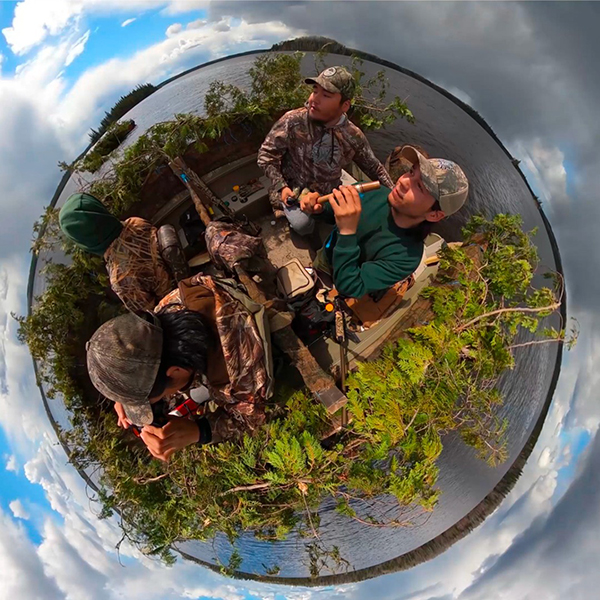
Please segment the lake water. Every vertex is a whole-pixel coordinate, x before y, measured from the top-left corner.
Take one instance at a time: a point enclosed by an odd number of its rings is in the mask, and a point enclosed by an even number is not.
[[[525,347],[518,351],[515,369],[502,377],[500,386],[506,400],[501,413],[509,419],[508,441],[509,459],[498,468],[491,468],[476,458],[473,451],[454,438],[446,439],[443,452],[439,460],[440,474],[438,484],[443,493],[437,507],[426,519],[416,518],[414,526],[401,529],[382,529],[365,526],[336,514],[330,501],[322,505],[320,536],[326,547],[338,546],[341,556],[351,563],[350,570],[369,568],[418,548],[446,530],[470,512],[495,486],[519,454],[529,437],[547,397],[556,359],[557,344]],[[383,131],[368,135],[375,152],[382,161],[394,147],[403,143],[415,143],[425,148],[431,155],[452,159],[461,165],[469,178],[471,191],[467,209],[460,216],[450,219],[441,233],[448,239],[458,238],[460,225],[472,213],[482,213],[488,216],[498,212],[517,212],[522,215],[526,229],[540,228],[536,240],[543,267],[555,269],[552,250],[541,216],[528,188],[506,154],[482,126],[461,108],[431,87],[408,75],[387,69],[391,94],[405,98],[416,119],[416,125],[400,120]],[[242,85],[247,82],[247,71],[255,57],[247,56],[231,59],[197,70],[168,84],[131,110],[127,117],[135,119],[137,126],[126,143],[130,144],[154,123],[170,119],[175,113],[202,112],[203,97],[211,81],[217,79]],[[236,543],[244,559],[239,571],[264,575],[265,567],[280,566],[279,577],[305,577],[309,575],[306,545],[314,541],[294,537],[278,543],[261,542],[247,534]],[[181,545],[182,550],[203,562],[215,564],[217,555],[222,563],[226,563],[232,548],[225,539],[218,538],[212,543],[189,542]],[[397,516],[396,502],[381,499],[373,503],[370,513],[381,518]],[[66,424],[66,415],[59,402],[51,400],[51,409],[60,424]],[[60,196],[59,206],[77,189],[78,183],[71,179]],[[314,74],[313,59],[306,57],[302,68],[307,75]],[[33,293],[38,294],[43,290],[43,277],[36,277]],[[363,68],[369,76],[381,67],[367,62]],[[336,57],[335,62],[329,57],[329,64],[348,64],[348,58]],[[338,572],[343,573],[347,567],[341,567]]]

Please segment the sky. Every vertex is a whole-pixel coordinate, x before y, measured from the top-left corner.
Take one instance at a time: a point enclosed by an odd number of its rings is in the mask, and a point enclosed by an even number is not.
[[[598,100],[599,96],[600,4],[572,2],[495,3],[361,2],[213,2],[190,0],[26,0],[0,4],[0,249],[0,598],[49,599],[248,599],[377,598],[383,600],[529,600],[588,599],[597,597],[600,581],[597,558],[600,547],[600,406],[597,400],[600,377],[595,361],[600,355],[598,300],[600,293],[600,251],[593,242],[600,219],[597,176],[600,171]],[[120,96],[139,83],[157,83],[192,66],[245,50],[271,47],[274,42],[309,34],[326,36],[411,69],[467,100],[488,122],[520,163],[540,198],[557,237],[564,263],[571,315],[579,321],[581,332],[576,349],[566,353],[555,397],[539,441],[515,489],[485,523],[438,558],[407,571],[337,588],[305,589],[233,581],[181,560],[169,569],[123,544],[119,560],[114,548],[120,537],[117,522],[97,519],[99,508],[66,457],[44,414],[27,349],[18,343],[12,312],[24,314],[32,224],[50,200],[61,176],[56,162],[75,158],[87,144],[87,133]]]

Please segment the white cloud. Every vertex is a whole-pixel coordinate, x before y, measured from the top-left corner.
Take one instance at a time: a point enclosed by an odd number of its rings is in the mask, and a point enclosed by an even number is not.
[[[12,598],[43,598],[47,600],[60,600],[61,595],[54,581],[46,576],[42,562],[36,551],[36,547],[29,540],[27,534],[20,524],[16,523],[0,509],[0,567],[2,571],[2,587],[0,594],[1,600],[8,600]]]
[[[85,34],[78,39],[69,50],[69,51],[65,60],[65,66],[69,66],[75,59],[78,56],[84,51],[85,47],[90,35],[91,31],[89,29]]]
[[[9,503],[9,507],[15,517],[20,519],[27,520],[30,518],[30,515],[26,508],[23,505],[20,499],[16,499]]]
[[[561,387],[570,398],[571,402],[565,415],[565,425],[571,428],[581,428],[591,432],[595,431],[600,424],[600,417],[596,406],[597,392],[600,386],[600,373],[597,368],[597,358],[600,354],[600,333],[595,315],[578,315],[582,332],[575,347],[566,357],[564,369],[565,373],[564,384],[561,380]]]
[[[2,30],[8,45],[15,54],[22,55],[43,42],[50,36],[56,36],[75,24],[87,14],[108,14],[116,12],[131,12],[132,3],[119,0],[53,0],[48,2],[41,0],[23,0],[16,5],[14,16],[11,26]],[[156,7],[157,3],[153,0],[135,0],[135,8],[140,11]],[[167,2],[158,0],[159,5]]]
[[[287,36],[291,31],[280,24],[250,25],[243,23],[229,32],[217,32],[211,28],[182,31],[125,59],[112,60],[86,71],[65,94],[64,67],[84,48],[88,34],[76,36],[70,28],[53,46],[45,46],[23,63],[13,79],[0,79],[2,106],[0,121],[0,186],[3,190],[3,233],[0,243],[0,338],[5,347],[0,349],[0,379],[5,373],[6,387],[1,393],[0,423],[14,452],[25,459],[24,473],[33,484],[41,485],[55,514],[41,522],[42,544],[38,547],[27,541],[27,534],[7,516],[0,514],[0,571],[7,571],[0,597],[91,599],[106,599],[143,596],[153,600],[205,597],[238,600],[244,598],[228,580],[182,561],[167,576],[164,567],[123,543],[120,554],[128,565],[125,570],[120,566],[114,549],[122,534],[115,520],[97,520],[98,506],[90,502],[83,480],[68,462],[46,417],[35,382],[29,352],[15,340],[16,323],[7,316],[13,311],[23,315],[32,224],[49,200],[61,175],[56,166],[57,160],[72,158],[82,145],[89,127],[97,125],[99,116],[117,96],[144,81],[158,81],[194,62],[200,62],[241,49],[260,47]],[[24,507],[17,501],[10,506],[16,516],[25,517]],[[16,458],[6,458],[8,466],[16,466]]]
[[[16,455],[12,454],[6,457],[5,456],[6,460],[5,469],[12,472],[17,473],[19,469],[17,462]]]
[[[567,193],[567,175],[564,165],[564,154],[558,147],[545,145],[539,138],[525,141],[520,140],[513,144],[514,155],[522,159],[525,165],[533,175],[536,186],[540,191],[542,201],[551,210],[558,205],[569,205],[569,200]]]
[[[0,300],[6,300],[8,292],[8,274],[6,270],[2,269],[0,272]]]
[[[229,23],[225,20],[223,20],[216,23],[212,26],[214,30],[220,32],[226,32],[231,30]]]
[[[0,264],[6,274],[5,298],[0,298],[0,318],[12,310],[22,311],[28,259],[26,254],[32,222],[51,195],[59,176],[54,163],[80,149],[88,128],[96,125],[99,116],[117,96],[143,81],[157,81],[185,66],[188,62],[206,60],[251,47],[265,46],[278,39],[299,35],[302,31],[277,23],[243,22],[226,33],[197,19],[165,41],[141,50],[129,59],[111,60],[86,72],[66,95],[62,73],[76,36],[41,51],[21,68],[15,81],[0,80],[3,107],[0,116],[0,184],[3,190],[3,231],[12,232],[0,241]],[[39,398],[32,379],[28,351],[14,342],[14,323],[7,321],[6,340],[8,394],[2,398],[0,421],[12,444],[26,448],[23,453],[31,457],[24,470],[31,481],[42,485],[54,509],[63,517],[64,522],[48,520],[42,529],[43,541],[39,548],[28,542],[26,532],[8,516],[0,514],[0,570],[9,576],[4,580],[7,598],[114,598],[143,596],[151,599],[215,597],[240,599],[236,586],[191,564],[179,563],[170,572],[124,545],[124,558],[136,557],[124,570],[118,565],[113,548],[121,534],[113,521],[97,521],[79,475],[70,467],[47,422],[40,403],[23,403],[23,398]],[[558,470],[571,453],[557,434],[566,423],[592,430],[599,419],[593,395],[600,384],[594,360],[600,353],[599,343],[590,335],[567,357],[558,390],[540,440],[516,488],[493,516],[465,539],[435,561],[412,570],[410,580],[431,582],[437,592],[422,591],[410,597],[428,599],[433,595],[458,594],[494,563],[498,555],[515,545],[518,535],[539,517],[549,515],[557,493]],[[563,189],[564,157],[552,143],[522,140],[550,197],[560,199]],[[398,586],[390,585],[390,581],[404,582],[404,573],[356,586],[356,597],[397,598]],[[183,12],[203,3],[171,2],[169,11]],[[285,597],[320,597],[320,592],[294,591]],[[456,83],[480,100],[475,87],[462,80]],[[385,594],[368,594],[369,588],[386,587]],[[62,31],[68,29],[79,13],[72,12]],[[44,24],[41,41],[54,33]],[[28,177],[14,178],[28,164]],[[597,546],[586,544],[590,556],[597,554]],[[27,28],[18,28],[24,46]],[[325,590],[321,597],[331,598],[334,592]],[[94,590],[86,589],[85,581],[92,582]],[[512,103],[498,95],[503,105]],[[552,581],[553,573],[546,573],[547,580]],[[535,556],[527,564],[535,567]]]
[[[72,20],[82,12],[82,3],[77,3],[66,0],[54,0],[50,2],[37,2],[33,0],[26,0],[16,5],[12,26],[2,30],[8,45],[15,54],[23,54],[43,41],[49,35],[58,35]]]
[[[206,8],[210,5],[210,0],[170,0],[167,7],[163,11],[164,14],[172,15],[177,14],[185,13]]]
[[[172,37],[181,32],[183,26],[179,23],[174,23],[168,27],[165,33],[167,37]]]
[[[600,436],[598,432],[583,461],[578,476],[551,513],[539,518],[523,531],[490,569],[464,593],[464,600],[500,600],[506,598],[543,598],[549,600],[560,600],[564,598],[591,598],[597,596],[591,592],[600,586],[600,576],[595,564],[598,549],[597,532],[600,521],[600,512],[598,508],[598,492],[600,480],[596,463],[600,454]]]
[[[96,125],[103,112],[120,94],[128,92],[135,85],[145,82],[157,82],[188,66],[221,57],[233,52],[267,46],[285,37],[300,35],[299,31],[291,30],[276,22],[251,25],[243,21],[226,33],[209,28],[181,30],[160,42],[139,51],[128,59],[112,59],[85,72],[54,108],[54,118],[69,132],[76,130],[82,132]]]
[[[545,447],[542,451],[538,460],[538,466],[543,469],[549,465],[553,458],[553,451],[549,447]]]
[[[471,96],[462,90],[453,86],[448,86],[441,85],[441,87],[445,87],[447,91],[455,96],[460,100],[469,106],[474,107],[473,100]]]
[[[46,517],[41,521],[40,534],[43,540],[39,546],[32,545],[24,529],[0,511],[0,570],[5,571],[0,599],[35,598],[70,600],[116,600],[122,598],[145,598],[149,600],[169,600],[204,597],[225,600],[243,600],[244,596],[231,581],[219,575],[210,573],[193,564],[181,561],[168,570],[157,561],[147,558],[124,542],[120,554],[124,567],[118,562],[115,546],[122,535],[115,519],[99,520],[95,514],[100,508],[89,500],[84,483],[75,470],[67,464],[61,447],[56,445],[52,438],[46,437],[41,442],[38,454],[26,465],[25,470],[31,481],[42,485],[54,509],[61,518]],[[23,507],[17,502],[11,503],[11,509],[17,518],[24,518]]]
[[[9,317],[6,341],[6,350],[4,358],[6,362],[6,382],[5,389],[0,395],[2,406],[0,413],[0,423],[13,451],[20,456],[32,456],[37,450],[40,440],[51,430],[41,402],[39,398],[39,392],[34,379],[31,358],[26,347],[16,341],[15,334],[17,323]],[[25,310],[23,294],[28,265],[26,260],[5,258],[5,254],[0,256],[0,260],[8,269],[11,279],[7,300],[0,303],[0,312],[24,314]],[[16,467],[16,459],[8,461],[7,466]],[[19,230],[23,227],[16,227],[15,235],[19,235]],[[24,398],[33,398],[33,402],[24,401]]]
[[[129,18],[131,19],[127,19],[121,23],[121,27],[126,27],[131,24],[137,20],[136,18]]]
[[[207,21],[203,19],[198,19],[188,23],[186,26],[186,29],[190,30],[194,29],[198,29],[206,26],[207,25]]]

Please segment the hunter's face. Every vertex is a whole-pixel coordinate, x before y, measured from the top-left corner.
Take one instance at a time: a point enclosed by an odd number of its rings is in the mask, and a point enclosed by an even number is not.
[[[432,214],[442,212],[431,210],[436,200],[425,187],[421,179],[419,164],[418,163],[408,172],[403,174],[398,180],[388,197],[388,201],[394,210],[405,216],[435,221],[440,219],[434,217],[430,218]]]
[[[327,123],[340,118],[345,111],[346,102],[342,102],[342,97],[340,93],[333,93],[326,90],[318,84],[314,84],[312,92],[308,100],[309,117],[314,120],[320,122]]]
[[[167,370],[167,384],[163,392],[158,396],[149,398],[149,403],[154,403],[159,401],[164,398],[168,398],[188,386],[194,373],[191,369],[173,366]]]

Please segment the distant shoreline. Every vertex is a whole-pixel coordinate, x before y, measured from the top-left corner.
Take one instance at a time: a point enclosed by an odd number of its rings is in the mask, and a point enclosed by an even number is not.
[[[436,557],[464,537],[487,518],[513,488],[535,446],[551,404],[560,374],[563,354],[563,345],[559,344],[553,373],[548,394],[532,432],[520,453],[500,481],[484,499],[464,517],[445,531],[416,549],[374,566],[338,575],[330,575],[316,578],[304,577],[293,578],[259,575],[236,571],[233,576],[237,578],[287,585],[322,586],[362,581],[385,574],[408,569]],[[361,58],[407,75],[432,88],[462,109],[478,123],[502,149],[519,173],[537,206],[546,229],[556,265],[556,270],[564,277],[562,261],[557,243],[551,225],[523,173],[510,153],[492,129],[477,111],[447,91],[428,80],[419,74],[368,53],[347,48],[336,42],[336,50],[329,53],[347,56],[355,54]],[[253,50],[217,59],[193,67],[158,84],[155,91],[180,78],[193,72],[226,60],[265,53],[271,50]],[[314,52],[314,48],[303,49],[301,39],[283,42],[274,46],[277,52],[301,51]],[[29,312],[32,304],[33,282],[37,265],[37,256],[33,255],[31,263],[27,295]],[[65,172],[49,205],[55,206],[70,176],[70,172]],[[205,562],[177,549],[181,556],[219,573],[221,569],[213,564]],[[39,385],[43,402],[52,425],[58,434],[59,427],[51,414],[44,391]],[[565,324],[567,316],[567,299],[565,289],[560,314]],[[99,491],[84,471],[78,471],[91,488]],[[80,158],[90,148],[91,144],[81,153]],[[37,378],[37,366],[33,360],[35,372]],[[309,39],[306,45],[315,41]]]

